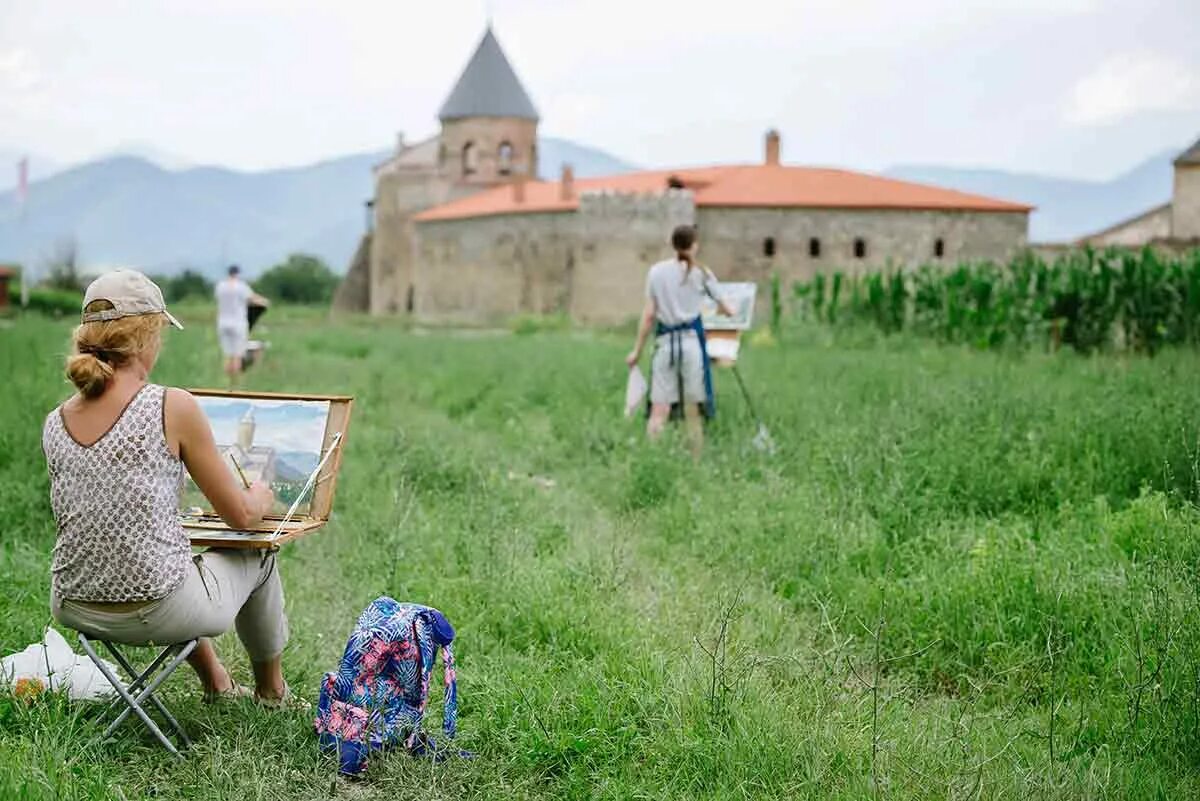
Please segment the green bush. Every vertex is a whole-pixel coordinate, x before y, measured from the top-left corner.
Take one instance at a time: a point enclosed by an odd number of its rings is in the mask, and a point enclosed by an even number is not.
[[[27,309],[54,316],[78,315],[81,311],[82,303],[82,294],[78,292],[69,290],[42,288],[30,289]],[[21,291],[19,285],[14,284],[9,287],[9,301],[11,307],[19,308],[21,304]]]
[[[283,263],[269,269],[253,282],[256,290],[269,299],[287,303],[304,304],[325,304],[331,301],[340,279],[323,261],[316,257],[303,254],[293,254]]]

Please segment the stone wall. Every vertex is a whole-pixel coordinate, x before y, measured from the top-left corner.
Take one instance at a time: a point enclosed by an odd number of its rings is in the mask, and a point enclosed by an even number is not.
[[[777,271],[786,283],[809,279],[818,272],[869,270],[886,266],[987,259],[1006,261],[1026,246],[1027,215],[1023,213],[696,208],[690,191],[674,190],[659,195],[592,193],[581,195],[578,212],[509,215],[417,224],[414,313],[421,319],[466,322],[493,322],[518,313],[565,313],[584,324],[622,322],[636,317],[643,304],[645,275],[650,264],[670,256],[669,233],[678,224],[696,222],[700,231],[700,260],[723,280],[765,282]],[[820,240],[820,256],[810,256],[811,238]],[[866,255],[855,257],[855,239],[862,238]],[[764,253],[767,238],[772,240],[774,255]],[[942,240],[942,257],[935,256],[935,242]]]
[[[413,284],[413,268],[416,247],[411,217],[419,211],[476,191],[472,188],[457,186],[433,169],[385,173],[377,177],[374,212],[375,228],[370,256],[370,313],[375,314],[394,314],[409,311],[409,289]]]
[[[1092,235],[1079,239],[1079,244],[1102,248],[1113,246],[1126,247],[1139,247],[1155,240],[1166,239],[1170,237],[1172,211],[1171,204],[1166,204]]]
[[[1171,237],[1180,240],[1200,240],[1200,165],[1180,164],[1175,166],[1172,207]]]
[[[652,263],[671,256],[670,235],[675,225],[695,223],[696,210],[692,193],[686,190],[669,190],[661,194],[589,193],[580,196],[577,218],[579,247],[572,284],[573,288],[569,310],[572,318],[581,322],[602,323],[623,321],[637,316],[643,306],[646,271]]]
[[[905,266],[942,262],[949,265],[964,260],[1007,260],[1027,245],[1028,214],[960,211],[701,208],[698,213],[701,247],[700,260],[725,280],[764,281],[777,271],[785,281],[809,280],[819,272],[861,272],[879,269],[888,265]],[[856,256],[855,242],[861,239],[864,256]],[[814,239],[819,255],[811,255]],[[942,256],[936,255],[940,239]]]
[[[370,255],[372,247],[372,235],[369,231],[361,238],[346,274],[338,286],[333,298],[332,309],[335,313],[364,312],[369,310],[371,290],[370,285]]]
[[[419,320],[475,323],[498,322],[518,313],[550,314],[569,311],[576,240],[576,216],[569,213],[512,215],[419,223],[418,230],[417,268],[414,275],[415,298],[414,313]]]

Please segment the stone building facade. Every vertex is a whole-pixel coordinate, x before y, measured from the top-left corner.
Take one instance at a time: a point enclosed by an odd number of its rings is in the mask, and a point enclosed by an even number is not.
[[[1171,201],[1080,239],[1077,244],[1097,247],[1139,247],[1150,245],[1176,251],[1200,246],[1200,139],[1181,154],[1173,162],[1173,191]]]
[[[671,228],[680,223],[696,223],[700,232],[700,260],[725,280],[762,281],[777,273],[787,282],[811,278],[816,272],[980,259],[1005,260],[1027,245],[1029,206],[846,171],[783,165],[779,133],[767,132],[761,164],[645,172],[577,180],[568,167],[555,181],[537,180],[537,114],[489,30],[441,112],[441,134],[413,145],[401,144],[394,157],[377,168],[373,230],[360,249],[336,304],[380,314],[409,313],[419,319],[472,323],[496,321],[518,313],[562,313],[582,322],[626,321],[640,310],[647,266],[671,254],[667,244]]]

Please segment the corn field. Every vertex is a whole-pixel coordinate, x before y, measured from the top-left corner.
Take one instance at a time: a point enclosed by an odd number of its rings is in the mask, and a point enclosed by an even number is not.
[[[793,285],[799,313],[802,317],[834,325],[869,323],[888,334],[907,331],[950,343],[964,343],[983,348],[1068,346],[1083,352],[1108,349],[1154,353],[1165,345],[1200,344],[1200,249],[1177,257],[1146,250],[1073,251],[1050,262],[1029,252],[1004,265],[989,263],[962,264],[955,268],[929,265],[914,269],[892,269],[856,276],[836,272]]]

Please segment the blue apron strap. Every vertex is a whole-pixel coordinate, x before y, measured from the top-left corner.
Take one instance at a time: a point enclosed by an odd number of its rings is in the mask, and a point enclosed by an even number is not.
[[[712,419],[715,415],[715,399],[710,362],[707,349],[706,335],[701,318],[697,317],[691,322],[690,326],[696,333],[700,347],[704,379],[705,395],[704,412],[705,418]]]

